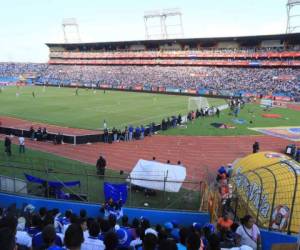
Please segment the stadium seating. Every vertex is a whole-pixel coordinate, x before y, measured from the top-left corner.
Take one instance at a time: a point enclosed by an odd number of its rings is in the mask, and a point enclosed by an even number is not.
[[[30,72],[35,74],[34,82],[39,84],[84,86],[108,88],[127,89],[166,92],[197,93],[202,94],[225,95],[225,96],[236,95],[243,95],[247,96],[254,95],[258,96],[263,95],[283,96],[295,98],[299,96],[300,87],[299,85],[300,69],[288,67],[268,68],[256,67],[253,61],[254,67],[217,67],[167,66],[161,67],[143,66],[111,66],[105,65],[101,66],[73,65],[22,64],[0,64],[0,75],[5,79],[13,77],[15,79],[25,72]]]

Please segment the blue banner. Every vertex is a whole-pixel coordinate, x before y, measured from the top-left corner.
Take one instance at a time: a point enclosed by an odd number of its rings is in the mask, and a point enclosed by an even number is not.
[[[112,198],[114,202],[118,202],[121,198],[122,199],[122,203],[125,204],[127,199],[127,185],[126,183],[120,184],[115,184],[107,182],[104,182],[104,192],[105,200],[107,201],[111,198]]]
[[[51,187],[56,188],[63,188],[65,186],[71,187],[72,186],[80,185],[80,181],[76,181],[62,182],[52,181],[48,181],[48,185]],[[30,182],[41,184],[43,184],[47,183],[47,181],[43,179],[33,176],[26,174],[24,174],[27,180]]]

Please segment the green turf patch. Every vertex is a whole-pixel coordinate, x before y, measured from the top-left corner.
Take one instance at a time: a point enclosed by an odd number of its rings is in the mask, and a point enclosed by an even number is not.
[[[24,179],[24,173],[39,177],[47,180],[60,181],[73,181],[78,180],[82,183],[80,187],[69,189],[65,189],[65,192],[73,192],[77,194],[88,194],[89,202],[104,203],[103,186],[103,182],[122,183],[126,182],[127,177],[126,173],[122,175],[117,171],[106,169],[106,178],[101,178],[95,175],[96,171],[95,166],[71,160],[50,154],[34,150],[27,149],[25,154],[18,154],[18,146],[13,145],[12,150],[12,156],[8,157],[4,153],[3,141],[0,141],[0,171],[1,175]],[[186,210],[198,210],[200,206],[200,183],[189,184],[189,189],[181,188],[180,193],[167,193],[158,191],[156,197],[146,197],[143,192],[138,191],[134,191],[129,188],[128,193],[129,194],[126,206],[143,207],[145,203],[148,203],[150,208],[162,208]],[[43,195],[43,190],[36,187],[38,186],[29,184],[28,187],[33,193]]]
[[[103,121],[106,120],[110,129],[114,126],[119,128],[123,128],[127,125],[146,125],[153,121],[159,123],[164,118],[181,113],[183,115],[187,114],[188,100],[188,96],[182,96],[127,92],[113,91],[106,91],[104,95],[103,90],[94,90],[79,89],[77,97],[75,94],[75,89],[50,87],[46,88],[35,86],[28,86],[24,87],[7,87],[0,94],[0,115],[5,115],[52,124],[77,128],[94,129],[99,129],[103,127]],[[217,105],[224,104],[224,100],[220,99],[208,99],[210,105]],[[34,90],[35,98],[31,95]],[[15,96],[18,91],[19,96]]]
[[[167,135],[196,135],[219,136],[228,136],[249,135],[253,135],[262,134],[252,130],[248,129],[248,127],[265,127],[288,126],[300,126],[300,115],[299,111],[292,110],[283,108],[273,108],[269,111],[266,111],[257,104],[245,104],[247,105],[243,108],[238,116],[239,120],[240,119],[246,120],[244,124],[238,124],[233,122],[234,117],[229,110],[225,110],[221,112],[220,118],[214,117],[199,118],[193,122],[189,122],[186,128],[182,127],[168,130],[161,133]],[[212,126],[213,123],[222,123],[234,126],[236,129],[222,129]],[[266,113],[279,114],[283,117],[275,119],[262,117],[261,115]]]

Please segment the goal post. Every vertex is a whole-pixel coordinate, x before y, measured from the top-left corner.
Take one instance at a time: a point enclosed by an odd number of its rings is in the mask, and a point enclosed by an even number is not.
[[[203,97],[190,97],[188,100],[188,111],[193,111],[191,110],[196,111],[198,109],[199,111],[202,107],[202,109],[207,108],[209,108],[209,104],[207,98]]]

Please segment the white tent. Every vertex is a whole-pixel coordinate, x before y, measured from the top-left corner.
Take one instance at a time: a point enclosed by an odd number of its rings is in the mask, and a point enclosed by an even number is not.
[[[170,192],[179,192],[180,188],[181,188],[182,184],[186,177],[186,168],[183,166],[160,163],[155,161],[149,161],[140,159],[135,166],[131,172],[128,179],[129,183],[131,180],[131,184],[147,188],[152,189]]]

